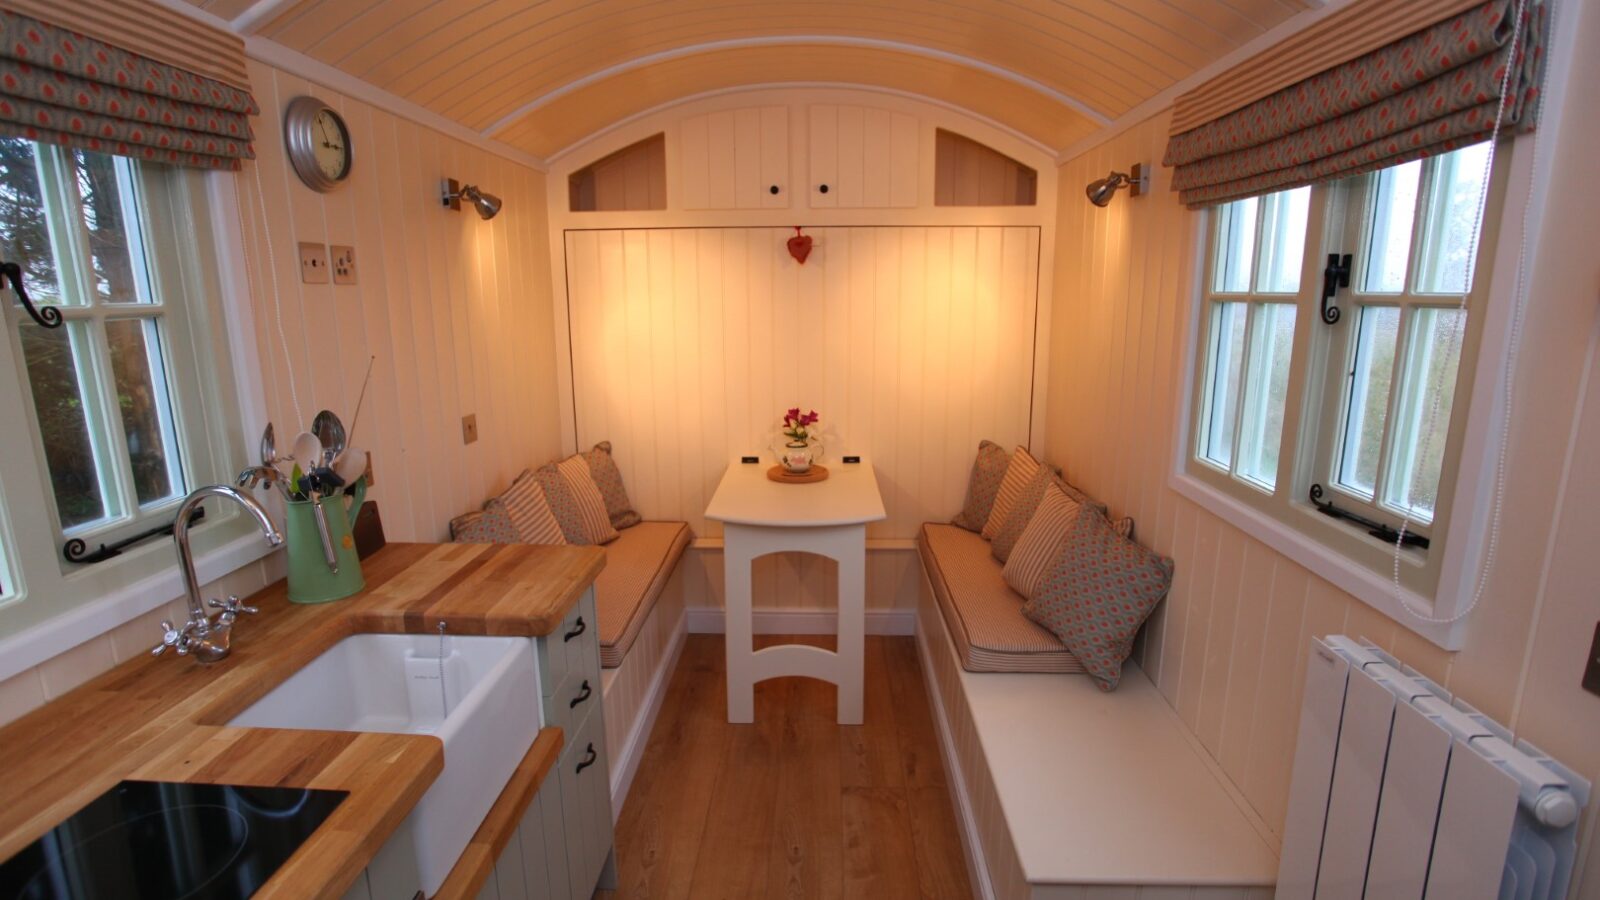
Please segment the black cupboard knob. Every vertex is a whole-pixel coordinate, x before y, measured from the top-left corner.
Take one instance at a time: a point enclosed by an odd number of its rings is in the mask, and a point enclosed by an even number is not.
[[[769,187],[769,193],[773,195],[778,195],[780,192],[780,187],[774,184]]]
[[[829,184],[821,184],[818,189],[820,193],[825,194],[829,192]]]

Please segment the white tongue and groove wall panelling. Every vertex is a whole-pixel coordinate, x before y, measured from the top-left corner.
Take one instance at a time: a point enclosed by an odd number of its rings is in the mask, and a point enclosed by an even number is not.
[[[258,157],[237,178],[261,371],[240,376],[261,382],[281,446],[322,408],[334,409],[350,426],[369,357],[377,357],[353,442],[373,452],[376,484],[369,496],[379,501],[389,540],[446,541],[448,519],[478,507],[525,468],[559,454],[544,173],[252,60],[250,74],[264,112],[256,121]],[[319,195],[298,181],[283,154],[282,111],[292,97],[313,94],[340,112],[350,127],[356,162],[346,185]],[[302,285],[296,255],[297,241],[352,245],[357,253],[357,285]],[[439,190],[444,176],[479,185],[505,199],[504,209],[493,221],[441,208]],[[463,445],[460,420],[476,413],[480,438],[473,445]]]

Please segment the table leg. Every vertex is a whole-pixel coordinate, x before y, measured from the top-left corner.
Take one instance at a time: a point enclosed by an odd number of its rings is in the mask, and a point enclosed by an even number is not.
[[[754,672],[753,664],[752,569],[755,556],[765,552],[756,549],[754,536],[741,526],[730,524],[725,527],[724,541],[725,589],[725,649],[726,657],[728,722],[744,724],[754,722],[753,703]]]
[[[838,564],[837,686],[837,723],[843,725],[860,725],[864,719],[865,539],[865,526],[840,529],[831,554]]]

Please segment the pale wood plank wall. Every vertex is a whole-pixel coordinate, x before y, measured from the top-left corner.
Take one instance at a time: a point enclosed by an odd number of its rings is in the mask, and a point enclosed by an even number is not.
[[[239,177],[255,315],[254,330],[263,371],[240,374],[264,384],[269,413],[282,440],[308,425],[317,410],[330,407],[350,423],[369,355],[378,357],[354,442],[373,452],[377,483],[370,495],[380,502],[389,540],[447,540],[447,522],[502,489],[523,469],[559,455],[544,174],[260,63],[252,62],[252,82],[265,113],[256,120],[258,161]],[[341,112],[349,126],[356,160],[348,184],[331,193],[317,194],[298,182],[282,151],[281,110],[293,97],[310,93]],[[355,246],[359,285],[301,285],[296,257],[298,240]],[[503,211],[491,221],[440,207],[440,181],[449,176],[503,197]],[[464,445],[459,420],[469,412],[477,415],[479,441]],[[290,388],[290,369],[298,387],[300,415],[295,414]],[[284,336],[280,339],[273,296],[280,302]]]
[[[1592,589],[1585,598],[1574,592],[1576,556],[1560,569],[1552,550],[1566,463],[1585,422],[1580,384],[1597,380],[1586,362],[1594,353],[1592,298],[1586,308],[1570,284],[1592,284],[1592,272],[1553,251],[1535,270],[1554,282],[1545,294],[1535,282],[1526,345],[1540,350],[1523,358],[1521,413],[1512,446],[1505,536],[1485,603],[1475,614],[1465,650],[1446,653],[1169,488],[1201,217],[1185,211],[1168,188],[1169,170],[1156,166],[1152,194],[1097,209],[1083,200],[1081,186],[1112,169],[1159,161],[1168,133],[1163,113],[1062,166],[1046,453],[1073,481],[1108,503],[1114,515],[1134,515],[1139,539],[1176,560],[1174,589],[1152,619],[1136,652],[1145,670],[1268,824],[1278,830],[1284,821],[1307,647],[1312,635],[1343,633],[1368,637],[1592,778],[1600,775],[1600,744],[1594,740],[1592,697],[1577,695],[1582,648],[1597,618]],[[1571,513],[1573,535],[1597,534],[1596,514]],[[1589,810],[1589,870],[1600,864]],[[1575,727],[1572,703],[1591,705],[1583,727]],[[1589,497],[1597,492],[1592,475],[1580,480]]]

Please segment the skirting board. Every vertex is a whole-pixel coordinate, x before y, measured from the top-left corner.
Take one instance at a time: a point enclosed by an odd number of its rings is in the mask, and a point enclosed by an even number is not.
[[[614,823],[619,818],[632,782],[636,774],[677,664],[684,646],[687,630],[688,610],[674,626],[672,637],[660,664],[652,675],[645,702],[629,730],[623,747],[616,749],[619,763],[611,779],[611,792]]]
[[[753,632],[759,634],[834,634],[837,630],[837,612],[830,610],[757,609],[753,610]],[[911,609],[869,610],[865,612],[865,634],[872,635],[905,636],[914,635],[916,628],[916,611]],[[722,607],[689,607],[686,611],[689,633],[704,634],[720,634],[725,632],[724,611]]]
[[[981,843],[977,824],[961,767],[955,753],[953,736],[945,710],[944,701],[929,655],[934,650],[928,646],[928,632],[919,626],[916,632],[916,640],[924,679],[937,724],[944,765],[960,824],[969,873],[982,900],[995,900],[995,894]]]

